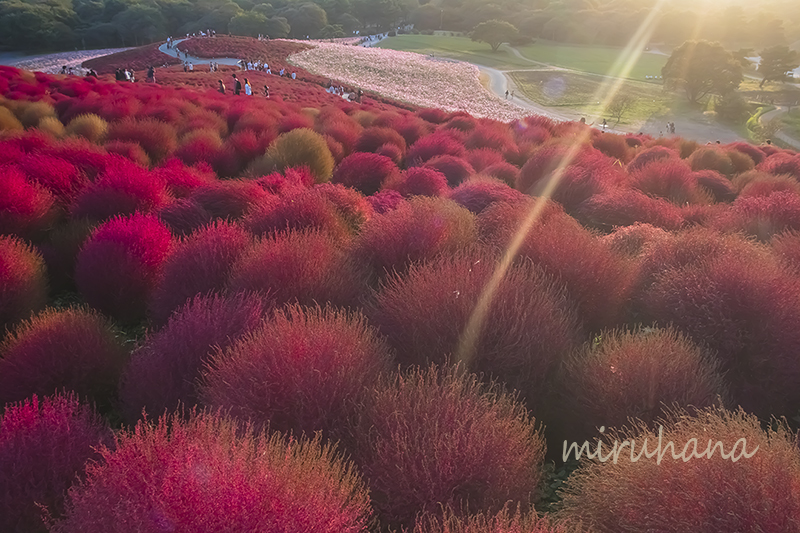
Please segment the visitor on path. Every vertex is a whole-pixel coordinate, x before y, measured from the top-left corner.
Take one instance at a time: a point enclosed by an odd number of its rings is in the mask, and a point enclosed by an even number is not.
[[[515,97],[515,92],[513,89],[511,92],[511,95],[510,95],[512,99]]]
[[[240,95],[242,86],[241,87],[241,83],[235,74],[233,75],[234,81],[234,95]]]
[[[270,95],[269,88],[267,85],[264,85],[264,90],[263,88],[264,96],[267,98],[269,98]]]
[[[585,117],[581,117],[580,122],[582,124],[586,124],[586,120]]]
[[[244,83],[245,93],[246,95],[251,96],[252,94],[252,88],[248,79],[246,77],[245,79],[245,85]]]
[[[509,91],[507,89],[505,92],[505,99],[508,99],[509,95]]]
[[[189,66],[189,71],[192,72],[193,72],[193,63],[190,62],[188,68]]]
[[[607,121],[604,117],[602,124],[603,131],[605,131],[607,127]]]
[[[218,83],[219,85],[218,90],[221,94],[225,94],[226,90],[225,86],[222,80],[220,79],[219,78]]]
[[[293,80],[296,80],[296,72],[292,72],[292,75],[291,76]]]
[[[154,83],[156,82],[155,77],[155,70],[153,66],[152,65],[148,68],[146,81],[150,83]]]

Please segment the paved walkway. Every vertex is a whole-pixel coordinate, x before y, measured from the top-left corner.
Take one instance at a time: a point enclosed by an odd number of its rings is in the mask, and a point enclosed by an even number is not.
[[[203,64],[207,66],[212,61],[221,64],[232,66],[239,66],[239,62],[242,58],[215,58],[211,59],[207,58],[200,58],[189,55],[188,58],[184,53],[177,51],[176,45],[185,40],[185,39],[173,40],[173,48],[168,48],[166,43],[165,43],[159,47],[159,51],[173,57],[175,57],[184,61],[188,61],[194,65]]]
[[[792,137],[782,131],[778,131],[775,135],[777,139],[796,150],[800,150],[800,140]],[[779,106],[773,110],[760,116],[759,118],[759,122],[767,122],[780,116],[788,112],[788,108],[783,106]]]

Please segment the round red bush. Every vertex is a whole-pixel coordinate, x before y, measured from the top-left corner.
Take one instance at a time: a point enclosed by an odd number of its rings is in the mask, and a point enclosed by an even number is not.
[[[397,174],[391,177],[384,182],[383,186],[385,190],[395,190],[405,197],[418,196],[443,196],[449,189],[447,178],[444,174],[433,168],[423,167],[411,167],[401,174]]]
[[[662,198],[680,206],[685,204],[708,203],[706,199],[698,189],[697,178],[689,166],[684,161],[675,159],[668,159],[648,163],[630,174],[630,183],[632,187],[641,191],[649,196]]]
[[[7,405],[0,419],[0,529],[10,533],[36,533],[48,531],[42,517],[43,507],[51,517],[59,517],[63,511],[65,495],[76,479],[82,477],[87,463],[100,458],[97,448],[104,444],[112,444],[112,433],[103,420],[88,406],[80,403],[72,393],[39,399],[36,395],[22,402]]]
[[[17,237],[0,235],[0,332],[8,326],[22,319],[27,318],[30,314],[43,308],[46,304],[48,291],[47,275],[44,261],[40,253]]]
[[[159,180],[165,184],[170,194],[175,197],[181,198],[189,196],[193,190],[199,187],[212,184],[216,179],[212,170],[208,166],[199,165],[192,167],[186,166],[178,158],[171,158],[160,166],[153,169],[151,173],[154,179]]]
[[[635,189],[619,188],[613,188],[604,193],[595,195],[589,198],[577,207],[573,214],[584,225],[605,231],[609,231],[615,227],[623,227],[638,223],[647,224],[669,230],[679,229],[684,223],[684,217],[679,207],[663,199],[653,198]]]
[[[400,151],[401,155],[406,153],[406,141],[400,134],[391,128],[381,127],[369,127],[362,131],[355,143],[354,152],[375,152],[382,146],[386,144],[391,144],[397,147]]]
[[[364,225],[353,246],[353,256],[357,264],[364,265],[375,275],[381,277],[394,270],[403,271],[413,262],[430,259],[439,255],[447,255],[463,250],[477,242],[477,234],[474,216],[466,209],[449,200],[418,197],[400,204],[394,209],[373,218]]]
[[[535,401],[539,398],[546,378],[564,356],[578,345],[580,336],[576,316],[563,291],[539,269],[527,262],[512,266],[498,280],[499,261],[486,253],[462,253],[411,266],[406,274],[392,276],[385,284],[376,299],[372,320],[387,337],[402,364],[426,366],[431,363],[462,362],[467,370],[487,374],[517,389],[527,398]]]
[[[501,162],[489,166],[483,169],[482,173],[489,176],[494,177],[513,187],[515,186],[519,176],[520,169],[510,163],[505,162]]]
[[[526,509],[535,498],[544,454],[544,441],[523,406],[496,388],[481,384],[476,377],[458,370],[417,370],[382,382],[365,397],[351,435],[353,457],[370,486],[374,507],[384,524],[395,527],[413,526],[417,513],[439,514],[448,509],[459,513],[496,512],[508,502],[519,503]]]
[[[242,223],[249,231],[258,236],[284,230],[294,230],[315,229],[326,232],[339,241],[349,238],[350,230],[340,210],[327,198],[315,189],[303,189],[298,191],[293,191],[281,197],[273,197],[254,206]]]
[[[86,185],[87,179],[76,166],[63,159],[42,154],[31,154],[20,160],[18,165],[30,181],[43,187],[49,191],[64,205],[68,205],[79,191]]]
[[[780,531],[794,531],[800,506],[800,462],[794,433],[782,421],[765,431],[756,417],[744,413],[710,409],[694,416],[684,412],[676,412],[664,423],[663,442],[673,442],[676,454],[702,453],[718,442],[722,442],[723,450],[716,448],[712,458],[686,460],[674,459],[669,447],[661,449],[665,454],[661,463],[655,458],[633,461],[628,449],[619,454],[619,460],[587,461],[568,478],[561,493],[563,498],[562,516],[592,524],[599,531],[692,531],[698,533]],[[649,451],[655,449],[653,443],[662,439],[659,430],[639,425],[609,435],[608,440],[636,442],[636,453],[640,454],[645,438],[650,442]],[[736,464],[721,456],[724,451],[740,459]],[[734,445],[743,438],[746,447]],[[613,449],[610,442],[605,450]]]
[[[199,204],[193,200],[184,198],[179,198],[167,204],[158,211],[158,216],[160,220],[166,224],[175,235],[187,235],[192,232],[213,221],[211,214],[207,211]]]
[[[476,172],[480,172],[489,167],[505,161],[502,154],[500,152],[486,148],[469,150],[464,157],[467,162],[471,165]]]
[[[687,160],[693,170],[714,170],[724,175],[729,176],[733,175],[736,169],[728,154],[723,150],[719,148],[707,146],[703,146],[694,151]]]
[[[711,170],[700,171],[694,172],[693,179],[697,185],[712,195],[713,199],[717,202],[727,202],[731,201],[736,197],[736,193],[732,184],[726,177],[715,171]]]
[[[646,223],[635,223],[629,226],[620,226],[616,228],[609,234],[602,238],[612,250],[617,253],[633,257],[639,256],[643,252],[644,248],[650,244],[661,240],[669,236],[669,233],[663,229]]]
[[[646,328],[633,331],[616,330],[605,332],[593,342],[574,352],[564,361],[553,388],[555,395],[550,402],[556,412],[552,419],[557,427],[548,427],[563,437],[553,440],[575,442],[591,441],[602,436],[597,430],[600,426],[620,428],[628,423],[629,418],[638,419],[651,426],[675,406],[700,409],[722,404],[727,394],[727,389],[714,354],[692,342],[682,334],[672,329]]]
[[[239,259],[232,268],[229,288],[236,291],[244,290],[268,293],[280,304],[296,302],[305,305],[323,304],[327,302],[344,307],[359,305],[364,286],[360,267],[346,256],[338,241],[325,232],[314,230],[298,231],[290,230],[265,236]]]
[[[179,404],[189,409],[197,403],[197,387],[202,368],[216,350],[224,350],[242,336],[256,328],[272,305],[270,300],[261,295],[243,293],[228,295],[210,295],[198,296],[189,301],[173,314],[163,328],[149,335],[141,346],[133,353],[120,381],[120,395],[124,419],[130,423],[139,419],[144,411],[151,416],[159,416],[178,408]]]
[[[81,294],[91,306],[121,321],[135,321],[144,317],[148,300],[159,280],[162,267],[172,247],[171,235],[167,227],[155,217],[139,214],[128,217],[115,217],[95,229],[78,254],[75,273],[76,283]]]
[[[48,190],[41,186],[28,180],[24,174],[17,166],[0,166],[0,233],[9,234],[15,234],[19,236],[29,238],[39,235],[55,221],[54,198]]]
[[[413,533],[578,533],[582,530],[577,526],[556,523],[545,517],[539,518],[535,511],[522,514],[518,508],[514,514],[506,508],[496,514],[486,513],[480,513],[466,517],[461,517],[452,513],[447,513],[443,518],[428,514],[421,517],[417,520]]]
[[[382,155],[368,153],[356,152],[344,158],[336,168],[331,181],[356,189],[368,196],[380,190],[383,183],[399,175],[399,170],[392,160]]]
[[[652,146],[654,147],[647,148],[639,152],[628,165],[628,171],[631,172],[635,171],[653,162],[671,159],[679,159],[679,155],[675,150],[662,146]]]
[[[740,152],[749,156],[756,165],[760,164],[766,157],[766,154],[759,148],[751,144],[744,142],[735,142],[727,145],[727,148]]]
[[[163,264],[162,275],[158,285],[153,292],[149,307],[151,320],[156,324],[160,325],[165,323],[173,311],[195,296],[221,290],[225,288],[232,265],[251,245],[251,235],[234,223],[222,221],[216,221],[194,232],[187,237],[177,242],[174,248]]]
[[[226,219],[239,219],[245,216],[251,207],[269,198],[271,195],[256,183],[248,180],[227,180],[199,187],[194,190],[189,198],[204,208],[213,218]]]
[[[142,167],[149,167],[151,163],[150,158],[145,150],[137,142],[117,140],[107,142],[103,147],[108,153],[117,155],[134,163]]]
[[[454,201],[458,204],[468,209],[476,215],[495,202],[504,201],[512,201],[524,199],[524,195],[510,187],[501,181],[490,177],[477,176],[464,182],[450,192],[448,198]]]
[[[450,186],[455,187],[476,172],[468,162],[461,158],[449,155],[440,155],[429,159],[424,165],[425,168],[431,168],[440,172],[445,175]]]
[[[117,383],[127,355],[117,334],[105,318],[92,311],[75,308],[62,310],[49,309],[20,324],[6,336],[0,347],[0,404],[22,400],[34,394],[42,396],[52,394],[63,389],[74,391],[82,398],[87,398],[108,409],[116,395]]]
[[[72,488],[67,501],[65,517],[51,528],[52,533],[129,532],[132,523],[144,531],[166,530],[205,533],[228,531],[304,533],[359,533],[365,529],[371,514],[367,490],[349,463],[344,462],[330,445],[322,445],[320,440],[288,440],[277,433],[270,437],[242,429],[238,423],[215,415],[201,414],[183,422],[175,418],[162,418],[156,426],[141,421],[134,430],[119,432],[116,437],[116,450],[101,449],[102,461],[87,466],[87,480]]]
[[[391,190],[383,190],[366,198],[376,214],[383,214],[396,208],[405,201],[403,197],[399,192]]]
[[[407,153],[406,159],[409,165],[418,165],[438,155],[452,155],[458,157],[463,156],[465,150],[463,144],[457,140],[451,135],[445,132],[435,132],[416,141],[409,149]]]
[[[739,231],[757,238],[762,241],[768,241],[775,235],[788,230],[800,230],[800,196],[788,191],[775,192],[767,196],[738,197],[728,210],[722,213],[714,222],[714,227],[726,231]]]
[[[788,174],[799,180],[800,180],[800,157],[796,154],[792,155],[785,153],[776,153],[763,160],[758,166],[758,170],[775,175]]]
[[[140,145],[154,162],[158,162],[169,156],[177,147],[177,136],[174,126],[156,119],[147,118],[143,119],[125,119],[118,122],[111,123],[107,137],[107,141],[121,141],[134,142]]]
[[[211,408],[220,408],[241,419],[252,421],[256,426],[310,436],[319,430],[328,436],[352,416],[352,401],[359,396],[364,388],[372,385],[381,373],[391,369],[391,355],[385,343],[367,323],[363,316],[330,308],[290,306],[277,312],[260,328],[213,358],[204,374],[200,396],[203,404]]]
[[[738,198],[761,196],[768,196],[775,192],[788,192],[800,196],[800,183],[793,177],[789,175],[773,175],[758,171],[742,173],[734,179],[733,183],[739,191]]]

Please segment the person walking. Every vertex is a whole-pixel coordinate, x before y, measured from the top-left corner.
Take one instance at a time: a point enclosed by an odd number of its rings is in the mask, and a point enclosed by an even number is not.
[[[264,85],[264,96],[267,98],[269,98],[270,95],[269,88],[267,85]]]
[[[241,83],[235,74],[233,75],[234,81],[234,95],[240,95],[242,87]]]
[[[248,79],[246,78],[245,77],[244,84],[245,94],[249,96],[253,95],[252,94],[252,88]]]
[[[222,80],[220,78],[218,81],[219,87],[218,85],[218,90],[221,94],[225,94],[226,93],[226,89],[224,84]]]
[[[155,83],[156,82],[155,77],[155,68],[151,65],[148,69],[147,73],[147,77],[146,81],[151,83]]]
[[[603,131],[605,131],[607,127],[607,121],[604,117],[602,124]]]
[[[507,89],[505,92],[505,99],[508,99],[509,93],[509,92]]]

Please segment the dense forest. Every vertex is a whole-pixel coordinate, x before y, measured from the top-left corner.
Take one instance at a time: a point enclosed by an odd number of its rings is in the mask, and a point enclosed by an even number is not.
[[[661,11],[655,19],[651,40],[677,44],[691,38],[718,40],[733,46],[760,48],[780,44],[790,44],[800,39],[800,3],[795,0],[765,0],[743,3],[680,0],[667,2],[653,0],[264,0],[0,0],[0,50],[58,50],[142,45],[176,35],[212,29],[219,33],[255,36],[260,33],[276,37],[333,37],[351,35],[356,31],[386,30],[402,23],[413,23],[418,30],[468,31],[481,22],[493,19],[505,20],[515,25],[524,37],[585,44],[620,45],[627,43],[657,5]]]

